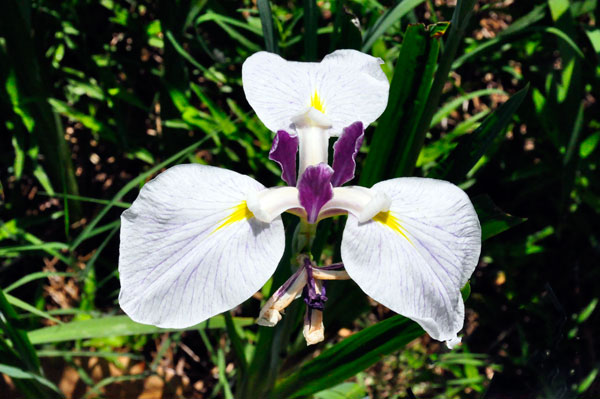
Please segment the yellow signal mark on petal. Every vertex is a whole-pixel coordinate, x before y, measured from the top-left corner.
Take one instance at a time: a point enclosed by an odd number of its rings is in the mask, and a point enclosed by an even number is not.
[[[397,233],[404,237],[410,244],[414,246],[412,242],[408,237],[406,233],[406,229],[402,226],[397,218],[389,211],[384,212],[380,212],[372,218],[373,220],[382,224],[390,228]]]
[[[231,208],[232,211],[230,215],[222,220],[220,225],[212,232],[214,233],[223,228],[231,225],[234,223],[254,217],[253,213],[249,209],[245,200],[238,205]]]
[[[325,113],[325,108],[324,104],[322,100],[319,96],[317,90],[315,89],[314,93],[311,97],[311,99],[310,106],[314,108],[322,113]]]

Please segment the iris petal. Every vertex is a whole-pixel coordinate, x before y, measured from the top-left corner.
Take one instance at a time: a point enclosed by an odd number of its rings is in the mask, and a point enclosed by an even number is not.
[[[246,200],[249,193],[262,190],[263,186],[251,178],[228,170],[202,165],[180,165],[167,170],[145,185],[131,207],[122,214],[119,265],[121,288],[119,299],[122,308],[134,321],[163,327],[180,328],[191,326],[240,304],[256,292],[273,273],[284,251],[285,239],[282,220],[279,216],[269,224],[258,221],[247,207]]]
[[[376,184],[372,189],[386,194],[392,199],[389,211],[380,213],[365,223],[361,223],[350,213],[344,232],[341,249],[342,259],[347,272],[369,296],[398,313],[415,320],[436,340],[455,342],[464,321],[464,304],[459,290],[465,285],[478,262],[481,245],[481,230],[476,213],[467,195],[457,187],[449,183],[432,179],[414,178],[398,178]]]
[[[297,136],[293,136],[283,130],[279,130],[274,139],[272,147],[269,153],[269,158],[279,164],[282,170],[282,179],[291,186],[296,186],[296,161],[299,142]]]
[[[333,197],[333,188],[330,182],[333,172],[330,166],[322,163],[317,165],[307,167],[300,179],[298,184],[299,198],[300,203],[306,211],[307,215],[307,219],[309,223],[316,223],[321,208]]]
[[[333,165],[334,173],[332,179],[332,183],[334,187],[340,186],[351,180],[354,176],[356,165],[355,158],[362,144],[364,136],[364,130],[361,122],[355,122],[344,129],[342,134],[334,144],[334,156]]]
[[[367,126],[380,116],[387,104],[389,83],[380,66],[383,62],[379,59],[355,50],[338,50],[324,57],[321,63],[311,63],[287,61],[278,55],[266,52],[255,53],[244,62],[242,70],[243,88],[248,101],[262,122],[273,132],[292,128],[294,119],[312,109],[325,118],[332,125],[324,132],[329,136],[339,136],[344,128],[357,120]]]

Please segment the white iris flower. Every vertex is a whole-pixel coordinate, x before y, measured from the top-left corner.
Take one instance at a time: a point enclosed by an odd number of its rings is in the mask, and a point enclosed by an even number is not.
[[[273,325],[281,318],[280,311],[296,297],[314,276],[311,298],[325,299],[321,280],[350,277],[373,299],[420,324],[431,337],[452,345],[460,341],[457,335],[464,323],[464,306],[460,290],[468,281],[478,261],[481,244],[481,230],[476,213],[467,195],[459,188],[447,182],[422,178],[398,178],[377,183],[371,188],[342,185],[354,177],[354,159],[362,141],[364,128],[379,117],[387,105],[389,84],[380,67],[381,60],[353,50],[338,50],[316,63],[291,62],[271,53],[260,52],[247,59],[243,66],[242,75],[246,97],[262,122],[276,134],[270,157],[281,165],[286,187],[267,188],[251,178],[225,169],[193,164],[170,168],[145,185],[131,207],[122,214],[119,268],[121,282],[120,305],[133,320],[162,327],[179,328],[191,326],[240,304],[260,289],[273,274],[284,251],[285,239],[281,213],[287,211],[299,216],[307,223],[313,224],[326,217],[348,214],[341,247],[344,272],[323,270],[308,265],[295,274],[263,308],[259,320],[260,324]],[[309,315],[305,335],[313,333],[315,323],[322,323],[318,311]],[[340,137],[335,144],[332,168],[328,164],[329,137]],[[298,180],[296,176],[296,152],[299,156]]]

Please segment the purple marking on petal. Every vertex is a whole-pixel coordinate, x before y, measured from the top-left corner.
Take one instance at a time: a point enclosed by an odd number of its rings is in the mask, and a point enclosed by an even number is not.
[[[351,180],[354,176],[356,165],[355,158],[363,142],[364,134],[363,123],[358,121],[343,129],[343,132],[334,145],[334,156],[333,165],[334,173],[332,179],[332,183],[334,187],[338,187]]]
[[[300,178],[297,187],[299,191],[299,201],[306,211],[307,215],[307,219],[309,223],[316,223],[320,209],[333,197],[333,188],[331,184],[331,178],[334,172],[330,166],[324,163],[319,163],[321,164],[308,166]]]
[[[272,147],[269,153],[269,158],[279,164],[282,170],[282,179],[291,186],[296,186],[296,160],[299,143],[299,140],[297,136],[293,136],[283,130],[279,130],[274,138]]]

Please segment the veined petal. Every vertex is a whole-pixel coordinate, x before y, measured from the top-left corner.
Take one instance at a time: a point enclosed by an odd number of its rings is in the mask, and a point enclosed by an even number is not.
[[[382,60],[355,50],[338,50],[326,56],[320,64],[321,70],[319,74],[321,84],[318,89],[326,108],[325,113],[329,118],[332,124],[330,136],[339,136],[344,128],[357,121],[361,121],[364,127],[368,126],[382,114],[387,105],[389,90],[389,83],[381,67]]]
[[[269,159],[273,160],[279,164],[282,170],[282,179],[291,186],[296,186],[296,163],[298,148],[298,137],[290,135],[289,133],[283,130],[279,130],[276,135],[273,142],[272,147],[269,153]]]
[[[283,224],[279,216],[268,225],[256,219],[246,205],[247,196],[264,188],[261,184],[246,176],[220,168],[193,164],[176,166],[167,170],[145,185],[131,207],[122,214],[119,268],[121,287],[119,298],[120,306],[134,321],[163,327],[178,328],[188,327],[240,304],[256,292],[273,273],[284,251],[285,243]]]
[[[333,188],[330,182],[333,171],[329,165],[322,163],[317,165],[307,167],[300,179],[298,183],[299,201],[306,211],[308,223],[314,223],[317,221],[320,210],[333,196]]]
[[[356,165],[355,158],[362,144],[364,136],[364,130],[361,122],[355,122],[344,129],[342,134],[334,144],[334,156],[333,165],[334,173],[332,179],[332,183],[334,187],[338,187],[351,180],[354,176]]]
[[[356,121],[361,121],[365,127],[380,116],[387,104],[389,83],[380,66],[384,62],[379,59],[355,50],[338,50],[325,57],[321,63],[309,63],[288,61],[275,54],[264,52],[255,53],[244,62],[242,70],[243,85],[247,100],[265,125],[274,132],[291,128],[295,121],[308,118],[314,121],[314,125],[321,127],[328,136],[339,136],[343,128]]]
[[[381,212],[389,211],[391,200],[385,193],[359,186],[347,186],[345,187],[337,187],[333,188],[333,198],[323,206],[319,215],[320,219],[336,215],[349,213],[355,216],[360,224],[368,221]]]
[[[478,262],[481,245],[481,230],[477,215],[467,195],[457,187],[447,182],[421,178],[398,178],[376,184],[371,190],[387,194],[391,200],[389,211],[380,213],[365,223],[361,223],[350,213],[344,233],[341,248],[342,259],[347,272],[369,296],[398,313],[415,320],[435,339],[454,343],[464,321],[464,305],[459,291],[467,282]]]
[[[281,213],[288,211],[292,211],[296,214],[303,214],[304,212],[298,198],[298,188],[288,186],[286,187],[276,187],[270,188],[256,192],[251,192],[247,197],[247,205],[249,209],[257,219],[263,222],[268,223],[280,217]]]

